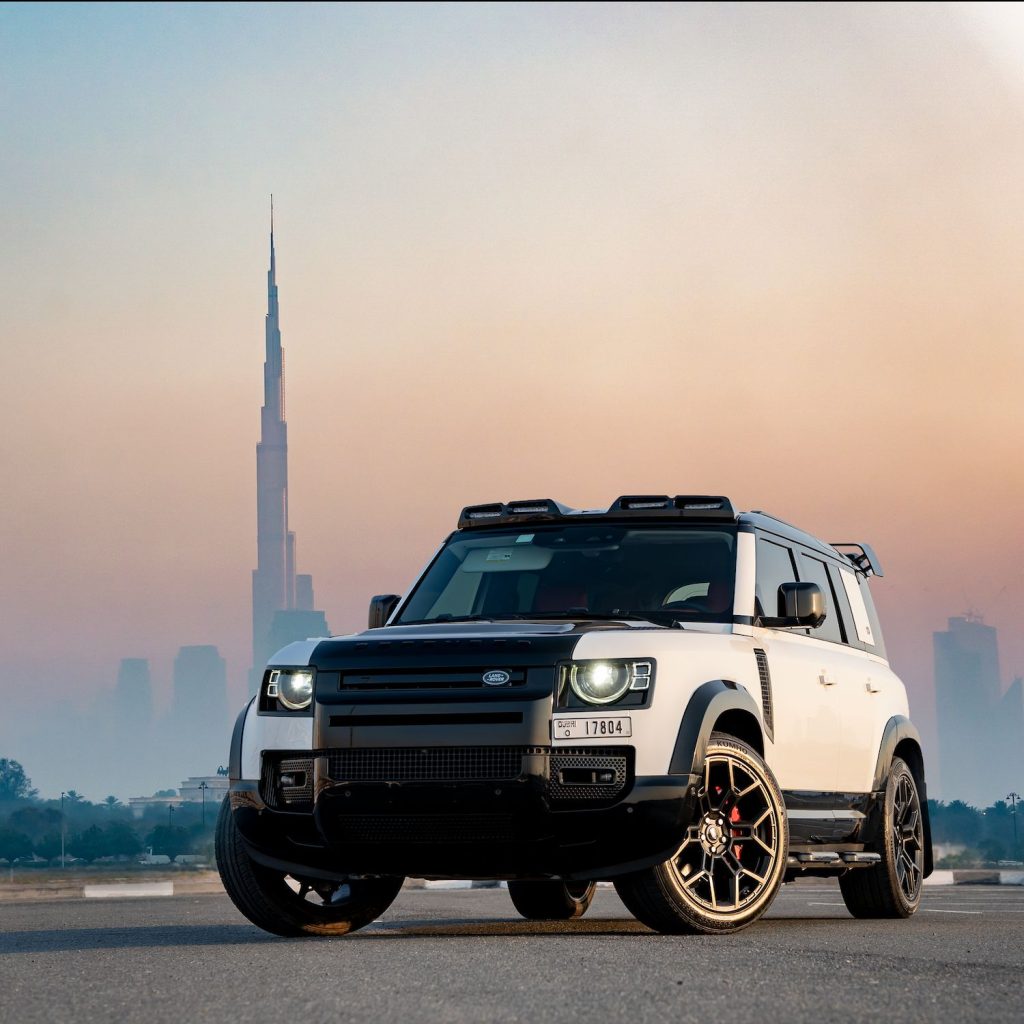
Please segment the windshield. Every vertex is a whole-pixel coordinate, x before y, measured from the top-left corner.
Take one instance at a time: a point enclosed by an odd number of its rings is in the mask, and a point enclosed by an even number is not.
[[[396,623],[426,623],[471,618],[645,618],[654,622],[731,622],[735,569],[735,531],[729,528],[626,526],[597,522],[564,526],[535,526],[455,534],[421,579]]]

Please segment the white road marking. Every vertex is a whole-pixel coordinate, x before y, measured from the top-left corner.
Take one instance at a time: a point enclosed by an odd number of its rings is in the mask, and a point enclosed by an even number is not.
[[[940,909],[924,907],[920,908],[921,912],[934,913],[943,913],[962,914],[981,915],[985,912],[981,911],[967,910]]]
[[[170,881],[164,882],[84,885],[84,896],[97,898],[126,897],[172,896],[174,883]]]

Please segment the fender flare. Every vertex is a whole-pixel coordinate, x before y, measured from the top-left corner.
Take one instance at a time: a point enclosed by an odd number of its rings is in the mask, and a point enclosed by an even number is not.
[[[694,691],[688,702],[680,724],[669,768],[669,775],[702,774],[707,748],[715,722],[725,711],[740,710],[749,713],[763,733],[759,706],[746,688],[730,680],[717,679],[705,682]]]
[[[250,709],[257,697],[253,696],[245,705],[237,716],[233,729],[230,745],[229,758],[229,781],[234,782],[242,779],[242,745],[245,722]]]
[[[898,715],[889,719],[884,728],[877,759],[873,782],[872,791],[883,794],[896,749],[903,741],[908,740],[916,745],[920,758],[920,763],[908,765],[915,778],[922,810],[925,847],[925,863],[924,878],[932,874],[933,864],[932,840],[923,757],[923,746],[918,730],[906,716]]]

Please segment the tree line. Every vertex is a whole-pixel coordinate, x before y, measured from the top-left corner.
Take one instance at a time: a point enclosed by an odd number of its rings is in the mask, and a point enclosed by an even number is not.
[[[146,851],[174,858],[183,854],[198,854],[212,860],[213,831],[218,808],[215,802],[207,801],[204,826],[201,805],[181,802],[170,811],[160,807],[149,807],[139,819],[113,795],[94,803],[72,789],[65,793],[62,808],[60,799],[41,799],[20,763],[0,757],[0,859],[8,862],[59,861],[63,846],[65,858],[93,863],[106,859],[134,859]],[[175,790],[163,790],[154,796],[175,796]]]

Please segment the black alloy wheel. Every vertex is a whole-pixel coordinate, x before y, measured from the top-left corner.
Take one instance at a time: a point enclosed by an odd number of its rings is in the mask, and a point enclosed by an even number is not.
[[[714,733],[707,748],[702,785],[697,796],[697,810],[677,852],[663,864],[615,880],[618,893],[629,910],[642,922],[660,932],[720,934],[736,931],[756,921],[769,907],[782,882],[788,849],[788,831],[783,798],[773,774],[755,750],[731,736]]]
[[[357,930],[379,918],[395,899],[404,881],[401,877],[356,878],[324,880],[292,875],[259,864],[250,857],[235,823],[228,796],[222,803],[216,834],[216,857],[218,869],[227,894],[242,914],[259,927],[274,934],[291,937],[307,935],[338,936]]]
[[[887,781],[883,814],[883,833],[881,841],[881,862],[871,868],[851,870],[840,878],[840,888],[847,907],[852,915],[859,918],[906,918],[916,912],[920,903],[924,871],[924,826],[922,809],[915,779],[908,765],[901,758],[894,758]]]
[[[558,880],[537,881],[508,881],[509,895],[517,911],[527,920],[572,920],[582,917],[590,907],[596,888],[595,882],[566,882]]]

